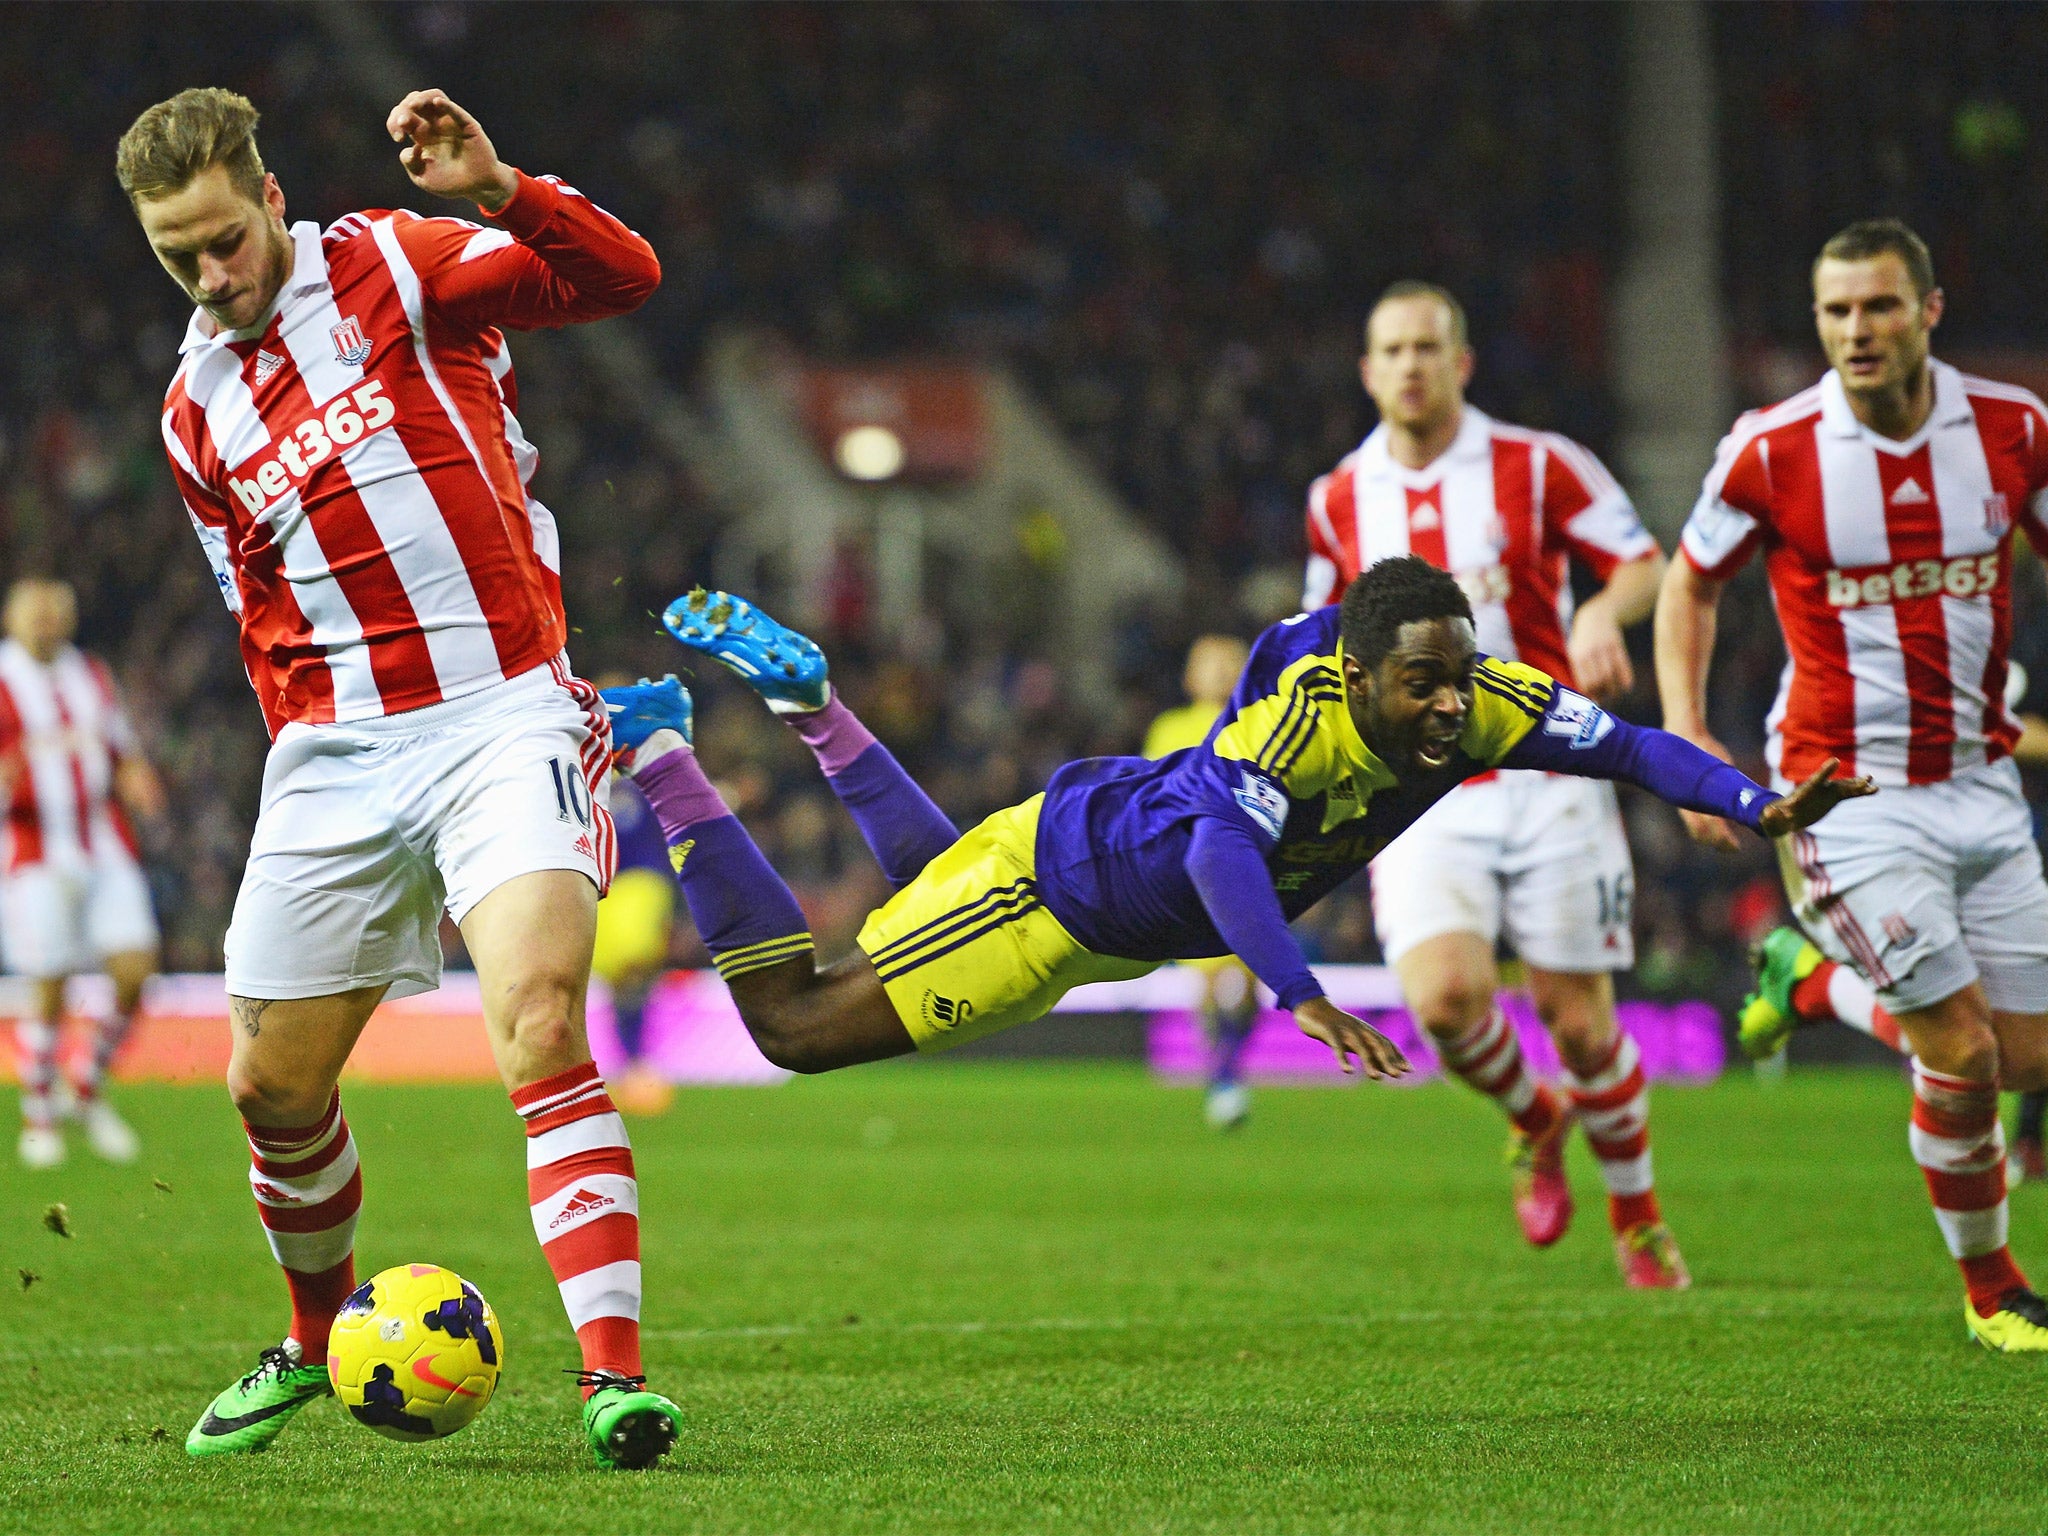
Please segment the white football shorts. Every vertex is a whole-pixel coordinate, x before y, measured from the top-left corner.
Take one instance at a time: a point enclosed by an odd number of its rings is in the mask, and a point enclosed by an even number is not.
[[[1828,957],[1862,972],[1892,1013],[1925,1008],[1980,980],[1993,1008],[2020,1013],[2048,1012],[2048,892],[2017,767],[2003,759],[1934,784],[1883,788],[1876,796],[1842,803],[1817,825],[1776,842],[1787,893],[1804,929]]]
[[[431,991],[440,981],[439,920],[444,910],[459,923],[490,890],[520,875],[550,869],[577,870],[604,892],[616,863],[616,840],[608,810],[610,737],[599,698],[558,659],[472,695],[388,717],[344,724],[286,725],[269,752],[251,850],[226,940],[227,989],[232,996],[278,999],[313,997],[385,983],[390,998]]]
[[[36,978],[57,978],[96,971],[110,955],[155,951],[159,935],[146,879],[135,859],[124,849],[96,853],[89,862],[33,864],[0,878],[0,953],[9,972]]]
[[[1377,856],[1371,867],[1374,918],[1383,951],[1390,965],[1423,940],[1454,932],[1473,932],[1492,945],[1504,935],[1514,952],[1531,966],[1563,973],[1608,972],[1632,967],[1633,869],[1614,789],[1605,781],[1527,771],[1506,771],[1462,785],[1433,806]]]

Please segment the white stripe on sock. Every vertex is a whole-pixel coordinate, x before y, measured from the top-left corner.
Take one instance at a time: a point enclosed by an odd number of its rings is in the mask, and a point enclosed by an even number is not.
[[[298,1209],[315,1206],[339,1192],[359,1167],[359,1157],[352,1135],[331,1163],[313,1174],[296,1178],[263,1171],[252,1163],[249,1173],[253,1193],[258,1203],[273,1208]],[[264,1193],[266,1186],[289,1197],[281,1198]]]
[[[623,1317],[637,1322],[640,1316],[642,1283],[641,1266],[637,1260],[627,1260],[604,1265],[560,1281],[558,1286],[573,1329],[601,1317]]]
[[[1952,1256],[1959,1259],[1991,1253],[2006,1245],[2008,1240],[2009,1210],[2007,1201],[2001,1201],[1995,1206],[1985,1210],[1961,1212],[1934,1207],[1934,1214]]]
[[[318,1273],[332,1268],[348,1256],[352,1249],[357,1217],[353,1213],[336,1227],[313,1233],[283,1233],[266,1230],[272,1253],[281,1266],[303,1273]]]
[[[590,1115],[527,1139],[527,1168],[533,1171],[578,1153],[612,1147],[626,1147],[630,1145],[622,1117],[616,1111]]]

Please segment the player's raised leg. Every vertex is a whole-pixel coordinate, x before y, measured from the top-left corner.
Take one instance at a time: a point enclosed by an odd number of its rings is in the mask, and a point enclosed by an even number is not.
[[[689,696],[672,677],[659,683],[605,692],[620,761],[653,806],[669,842],[678,878],[695,924],[757,1045],[770,1061],[791,1071],[812,1073],[908,1053],[915,1048],[867,957],[859,952],[834,966],[820,969],[803,911],[705,775],[692,747],[693,717]]]
[[[284,1272],[291,1303],[291,1323],[282,1344],[262,1350],[258,1364],[218,1395],[187,1436],[186,1450],[195,1456],[264,1450],[303,1406],[330,1391],[326,1368],[327,1340],[335,1314],[354,1287],[353,1242],[362,1191],[359,1161],[337,1089],[340,1072],[385,988],[379,985],[321,997],[288,999],[231,997],[232,1048],[227,1082],[251,1148],[251,1187],[272,1253]]]
[[[834,792],[851,815],[891,884],[900,889],[959,838],[958,830],[834,692],[825,658],[815,642],[781,625],[743,598],[698,588],[669,605],[663,623],[681,644],[722,664],[749,685],[809,745]]]
[[[1627,1285],[1636,1289],[1685,1289],[1691,1281],[1676,1243],[1663,1220],[1654,1186],[1649,1137],[1649,1097],[1638,1046],[1616,1021],[1612,977],[1604,971],[1579,973],[1552,971],[1531,965],[1528,970],[1531,995],[1566,1067],[1573,1112],[1586,1134],[1608,1193],[1610,1224],[1615,1237],[1617,1260]]]
[[[1498,1104],[1513,1128],[1509,1157],[1514,1176],[1514,1210],[1527,1240],[1539,1247],[1555,1243],[1567,1229],[1574,1209],[1561,1162],[1571,1119],[1555,1092],[1530,1072],[1514,1029],[1494,1001],[1498,980],[1491,942],[1476,932],[1457,930],[1422,939],[1397,954],[1393,964],[1412,1012],[1431,1037],[1447,1070]]]
[[[1853,970],[1826,957],[1805,935],[1790,927],[1778,927],[1753,946],[1749,960],[1757,975],[1757,988],[1745,997],[1738,1017],[1738,1039],[1745,1054],[1756,1060],[1776,1053],[1794,1029],[1836,1019],[1903,1053],[1906,1049],[1896,1021],[1880,1002],[1870,984]]]

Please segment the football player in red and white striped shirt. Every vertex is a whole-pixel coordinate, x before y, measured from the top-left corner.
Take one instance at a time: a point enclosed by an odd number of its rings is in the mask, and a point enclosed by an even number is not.
[[[228,1083],[251,1140],[255,1200],[293,1297],[288,1339],[217,1399],[187,1439],[193,1455],[260,1449],[326,1382],[321,1366],[332,1316],[353,1287],[352,1239],[362,1184],[335,1082],[378,1001],[438,985],[442,911],[459,923],[482,983],[486,1024],[503,1078],[527,1127],[531,1217],[582,1348],[585,1431],[600,1466],[647,1466],[678,1432],[674,1404],[642,1389],[637,1192],[625,1130],[590,1059],[583,1018],[597,903],[613,869],[608,730],[594,691],[568,668],[555,523],[528,489],[536,454],[521,431],[505,331],[589,321],[634,309],[660,281],[649,244],[568,186],[505,165],[476,121],[437,90],[410,93],[386,120],[407,175],[424,192],[476,203],[482,222],[376,210],[286,227],[284,195],[257,156],[254,107],[231,92],[195,89],[147,110],[123,138],[116,167],[158,260],[196,304],[161,420],[172,472],[241,634],[243,656],[273,740],[251,852],[225,946],[235,1035]]]
[[[1662,1218],[1652,1180],[1647,1091],[1636,1046],[1616,1022],[1611,972],[1632,965],[1632,866],[1612,786],[1604,782],[1533,772],[1497,772],[1451,791],[1373,862],[1374,917],[1387,958],[1449,1070],[1499,1103],[1515,1128],[1516,1212],[1528,1241],[1545,1247],[1562,1237],[1573,1210],[1561,1156],[1574,1117],[1584,1125],[1607,1187],[1618,1261],[1630,1286],[1676,1288],[1689,1283],[1681,1255]],[[1496,422],[1463,399],[1474,365],[1461,305],[1435,285],[1403,281],[1386,290],[1368,318],[1361,374],[1382,421],[1309,495],[1306,608],[1334,602],[1366,566],[1411,553],[1457,575],[1472,604],[1482,652],[1529,663],[1600,698],[1627,691],[1634,679],[1622,631],[1651,612],[1663,558],[1620,486],[1588,451],[1565,437]],[[1526,966],[1532,996],[1569,1072],[1569,1106],[1528,1071],[1513,1029],[1497,1005],[1496,945],[1503,929]],[[1575,613],[1567,563],[1577,556],[1604,588]]]
[[[1664,586],[1657,617],[1657,669],[1668,729],[1726,757],[1707,727],[1706,683],[1723,583],[1761,550],[1789,652],[1766,748],[1776,782],[1791,782],[1831,758],[1884,788],[1831,823],[1780,841],[1780,865],[1799,921],[1829,959],[1863,973],[1915,1056],[1911,1140],[1950,1251],[1964,1274],[1968,1330],[1990,1349],[2048,1351],[2048,1309],[2008,1253],[2004,1155],[1997,1092],[2048,1087],[2048,890],[2011,751],[2019,730],[2003,698],[2011,627],[2012,530],[2021,526],[2038,551],[2048,544],[2048,413],[2031,392],[1962,374],[1930,357],[1930,337],[1944,309],[1925,244],[1895,219],[1854,224],[1826,244],[1813,269],[1816,326],[1831,369],[1813,389],[1741,418],[1721,445]],[[1687,816],[1693,835],[1711,843],[1729,835],[1723,822]]]
[[[18,1154],[29,1167],[51,1167],[67,1155],[59,1121],[57,1049],[69,976],[104,968],[114,986],[114,1011],[95,1023],[93,1042],[71,1084],[78,1116],[95,1151],[111,1161],[132,1162],[140,1149],[134,1132],[102,1094],[104,1078],[139,1009],[144,984],[155,968],[158,932],[128,813],[152,821],[162,810],[162,787],[140,748],[107,666],[73,646],[76,598],[68,583],[29,577],[12,585],[5,607],[6,640],[0,643],[0,792],[7,802],[0,860],[0,951],[10,972],[33,979],[36,1009],[16,1022],[23,1125]]]

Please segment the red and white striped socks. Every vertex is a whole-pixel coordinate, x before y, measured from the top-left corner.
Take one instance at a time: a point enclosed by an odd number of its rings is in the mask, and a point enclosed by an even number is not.
[[[1973,1081],[1935,1072],[1913,1061],[1914,1097],[1909,1137],[1913,1156],[1923,1171],[1943,1238],[1962,1271],[1970,1301],[1980,1316],[1991,1316],[2003,1294],[2028,1284],[2007,1249],[2008,1217],[2004,1138],[1998,1115],[1998,1091],[1995,1083]]]
[[[1553,1091],[1529,1072],[1514,1029],[1497,1005],[1485,1021],[1455,1040],[1434,1042],[1445,1068],[1498,1103],[1516,1127],[1529,1137],[1540,1138],[1552,1129],[1564,1109]]]
[[[639,1327],[642,1288],[634,1163],[625,1127],[593,1062],[586,1063],[512,1091],[511,1100],[526,1124],[529,1198],[535,1233],[556,1280],[582,1352],[584,1369],[637,1377],[642,1374]]]
[[[15,1029],[21,1113],[25,1124],[34,1129],[47,1129],[54,1124],[55,1113],[54,1092],[57,1068],[58,1032],[40,1019],[25,1016],[17,1019]]]
[[[74,1081],[74,1091],[81,1105],[87,1104],[99,1097],[113,1059],[125,1041],[140,1011],[139,1007],[123,1014],[118,1011],[93,1021],[93,1042],[90,1054]]]
[[[354,1287],[352,1244],[361,1202],[361,1178],[356,1147],[335,1091],[321,1120],[311,1127],[285,1128],[244,1125],[252,1154],[251,1186],[272,1252],[284,1269],[292,1304],[291,1336],[308,1362],[324,1358],[333,1317]]]
[[[1795,985],[1790,996],[1796,1013],[1805,1018],[1819,1020],[1834,1017],[1902,1053],[1910,1053],[1910,1047],[1903,1043],[1899,1026],[1877,998],[1869,983],[1852,969],[1824,958],[1812,973]]]
[[[1638,1047],[1632,1037],[1617,1028],[1615,1045],[1605,1064],[1586,1076],[1566,1071],[1574,1113],[1584,1128],[1609,1195],[1610,1222],[1615,1233],[1624,1233],[1641,1224],[1659,1222],[1661,1216],[1654,1188],[1648,1129],[1648,1095]]]

